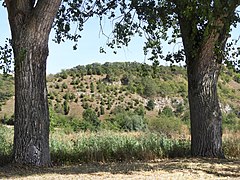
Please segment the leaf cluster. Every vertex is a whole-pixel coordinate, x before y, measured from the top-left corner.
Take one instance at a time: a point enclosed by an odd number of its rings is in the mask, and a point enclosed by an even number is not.
[[[101,18],[108,10],[116,8],[117,4],[116,0],[95,0],[97,1],[89,0],[64,0],[61,5],[58,12],[53,26],[55,31],[55,37],[54,42],[59,43],[63,42],[66,40],[70,40],[76,43],[73,47],[74,50],[78,49],[77,48],[77,43],[79,38],[81,38],[80,32],[83,30],[83,26],[86,21],[91,17],[95,15]]]
[[[6,74],[12,72],[11,67],[11,65],[13,61],[12,54],[13,56],[13,51],[11,45],[11,41],[10,39],[6,39],[5,44],[4,46],[0,46],[0,70],[2,70],[4,74]]]

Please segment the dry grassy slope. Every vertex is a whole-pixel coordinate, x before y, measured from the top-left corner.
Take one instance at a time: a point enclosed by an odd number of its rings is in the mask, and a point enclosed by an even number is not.
[[[49,78],[50,80],[48,83],[48,93],[53,92],[58,95],[62,104],[64,100],[62,96],[68,92],[75,94],[76,98],[72,101],[69,102],[70,108],[69,116],[73,116],[76,117],[81,118],[82,116],[83,109],[81,100],[80,95],[83,94],[89,98],[94,95],[94,100],[91,102],[88,101],[89,105],[94,109],[97,107],[100,108],[100,103],[102,96],[107,96],[104,98],[105,102],[105,114],[99,118],[103,119],[109,115],[110,111],[114,109],[115,107],[120,105],[126,107],[130,105],[134,100],[139,100],[139,104],[146,106],[148,99],[144,98],[137,94],[132,94],[123,90],[121,94],[119,91],[122,86],[120,82],[114,82],[113,84],[109,84],[109,88],[113,87],[113,88],[117,89],[118,93],[116,96],[111,90],[104,95],[99,93],[96,89],[96,85],[97,81],[102,80],[107,76],[105,75],[88,75],[83,77],[85,78],[79,82],[86,86],[90,87],[90,83],[93,82],[95,87],[95,92],[93,93],[90,92],[90,88],[86,89],[86,92],[79,91],[79,89],[74,87],[74,85],[71,85],[72,80],[71,76],[58,82],[59,78]],[[155,100],[156,104],[157,104],[154,111],[146,111],[148,117],[152,117],[156,116],[159,110],[166,106],[171,106],[171,101],[174,99],[180,102],[183,101],[181,97],[166,98],[156,97]],[[10,116],[13,114],[14,106],[14,97],[7,101],[2,107],[2,111],[0,111],[0,118],[3,118],[5,115]],[[225,84],[225,87],[234,92],[235,97],[240,97],[240,84],[232,80],[229,83]],[[239,106],[240,100],[236,98],[235,99],[229,98],[223,103],[230,104],[235,106]],[[112,102],[111,109],[109,110],[106,109],[108,96],[110,96],[113,101]],[[174,78],[175,82],[187,82],[181,75]],[[67,89],[63,89],[62,86],[63,82],[67,84]],[[56,96],[54,101],[52,99],[52,105],[56,104]],[[56,84],[58,84],[60,88],[58,89],[55,88]],[[224,83],[220,78],[219,82]],[[133,107],[136,107],[135,103],[133,103]],[[120,97],[123,97],[123,100],[120,100]],[[77,97],[78,101],[74,102]]]
[[[67,92],[74,93],[76,97],[73,101],[70,101],[70,109],[69,116],[82,117],[83,108],[82,105],[83,103],[81,102],[82,98],[80,98],[81,94],[90,99],[94,96],[93,101],[88,101],[90,107],[94,109],[97,107],[100,109],[101,103],[101,98],[103,98],[105,102],[104,109],[105,107],[105,115],[103,115],[99,118],[103,119],[107,116],[109,116],[110,112],[117,106],[130,107],[131,102],[133,105],[133,109],[140,105],[146,106],[149,98],[144,98],[137,94],[132,94],[128,91],[119,90],[123,87],[120,82],[116,82],[110,83],[105,88],[114,89],[106,93],[99,93],[97,89],[96,90],[97,85],[97,81],[102,81],[107,75],[88,75],[78,84],[82,83],[86,88],[86,92],[80,91],[79,92],[79,88],[74,88],[74,85],[71,85],[73,78],[69,76],[67,79],[64,79],[58,82],[58,79],[54,79],[53,81],[48,83],[48,91],[60,96],[61,103],[63,103],[64,99],[63,97]],[[176,100],[179,102],[183,102],[182,97],[176,97],[170,98],[166,97],[164,98],[160,97],[156,97],[155,100],[156,105],[154,111],[146,111],[146,117],[153,117],[157,115],[158,111],[166,106],[171,106],[172,100]],[[181,82],[187,81],[183,77],[179,76],[174,81]],[[90,93],[90,86],[91,82],[93,82],[95,89],[94,93]],[[111,100],[111,108],[107,110],[107,106],[108,96]],[[67,89],[61,89],[63,83],[67,83]],[[52,100],[53,105],[57,103],[56,100]],[[61,88],[58,89],[55,88],[58,83],[58,85]],[[135,103],[136,100],[139,101],[139,105]],[[113,92],[118,91],[117,95]],[[79,99],[75,103],[76,98]]]
[[[219,81],[220,86],[222,84],[224,84],[224,87],[222,91],[221,89],[221,93],[218,93],[220,98],[221,104],[226,107],[225,108],[226,111],[225,112],[227,111],[228,107],[234,107],[240,111],[240,83],[237,82],[233,80],[231,80],[227,83],[224,83],[221,78]],[[220,92],[220,87],[218,87],[218,92]],[[221,96],[225,96],[224,98]],[[223,110],[224,112],[224,109]]]
[[[60,103],[62,104],[64,100],[63,96],[68,92],[75,94],[76,98],[72,101],[69,102],[70,107],[70,111],[68,115],[76,117],[81,118],[82,116],[83,109],[81,100],[80,95],[83,94],[89,98],[94,94],[94,101],[92,102],[87,101],[94,110],[96,107],[100,108],[101,97],[107,96],[103,99],[105,100],[105,114],[99,118],[103,119],[109,115],[110,111],[114,109],[116,106],[120,106],[127,107],[131,103],[133,103],[133,107],[136,107],[133,100],[138,100],[139,104],[146,106],[148,99],[144,98],[137,94],[132,94],[125,91],[119,92],[122,86],[120,82],[114,82],[113,84],[109,84],[108,87],[117,89],[118,93],[116,96],[113,91],[103,94],[99,93],[96,89],[96,85],[97,81],[102,80],[107,76],[102,74],[101,76],[97,75],[88,75],[79,83],[83,83],[86,88],[86,86],[90,87],[90,83],[93,82],[95,87],[95,92],[93,93],[90,92],[90,88],[86,89],[86,92],[79,91],[79,89],[75,89],[73,84],[71,86],[72,77],[68,76],[69,77],[58,82],[58,78],[51,79],[51,82],[48,82],[48,93],[52,92],[58,96],[61,101]],[[161,109],[165,106],[171,106],[171,98],[166,98],[156,97],[156,107],[154,111],[147,111],[145,115],[153,117],[157,115],[159,109]],[[0,118],[3,118],[6,114],[9,118],[13,113],[14,109],[14,97],[6,102],[2,107],[2,111],[0,111]],[[109,95],[111,97],[112,101],[111,109],[107,110],[107,100]],[[63,82],[67,84],[67,89],[63,89],[62,86]],[[177,79],[177,81],[185,81],[180,75]],[[56,95],[54,100],[51,100],[53,105],[57,104],[56,103]],[[55,88],[58,83],[59,89]],[[77,97],[78,101],[74,102]],[[179,97],[174,98],[179,100]],[[121,96],[123,98],[120,100]]]
[[[98,75],[86,75],[88,76],[84,76],[84,79],[79,83],[83,83],[85,87],[88,86],[89,88],[86,88],[86,92],[80,91],[79,90],[74,88],[74,85],[71,85],[72,79],[69,75],[67,79],[65,79],[60,82],[53,81],[48,83],[48,91],[50,92],[54,92],[60,95],[62,104],[64,100],[63,97],[67,92],[74,93],[77,99],[78,99],[77,103],[73,101],[70,102],[70,109],[69,116],[82,117],[82,113],[84,109],[83,109],[81,100],[80,95],[84,93],[85,97],[90,98],[94,95],[94,99],[92,102],[88,101],[89,105],[94,109],[97,107],[100,108],[101,104],[101,98],[103,98],[105,102],[105,115],[104,115],[99,118],[103,119],[110,114],[110,111],[114,109],[117,106],[122,106],[126,107],[128,103],[132,102],[134,98],[140,101],[140,104],[146,105],[147,101],[147,99],[146,99],[135,93],[135,94],[126,93],[126,90],[121,93],[118,93],[118,95],[115,95],[113,91],[110,90],[110,92],[102,94],[98,92],[96,88],[97,84],[96,85],[97,81],[102,80],[107,76],[105,75],[100,76]],[[116,88],[118,92],[119,92],[121,87],[121,83],[119,82],[114,82],[113,84],[109,84],[108,86],[111,90],[111,88]],[[112,100],[112,102],[111,109],[107,110],[107,103],[108,95]],[[55,86],[57,84],[61,87],[63,83],[66,83],[68,87],[67,89],[56,89]],[[94,93],[90,93],[90,83],[93,82],[95,87],[95,91]],[[148,112],[149,115],[156,115],[158,111],[154,111],[152,112]],[[124,99],[123,100],[119,100],[119,99],[121,95]],[[53,104],[55,104],[57,100],[52,100]]]

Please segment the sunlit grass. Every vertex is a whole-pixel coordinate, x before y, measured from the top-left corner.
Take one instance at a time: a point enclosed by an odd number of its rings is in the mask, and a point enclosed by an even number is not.
[[[63,130],[58,129],[50,134],[50,147],[53,164],[63,164],[87,162],[101,162],[132,161],[141,160],[145,161],[165,158],[186,157],[190,157],[190,143],[189,139],[175,139],[166,137],[166,136],[155,133],[137,132],[128,133],[124,132],[101,131],[99,132],[83,132],[66,134]],[[10,162],[11,158],[13,143],[13,128],[2,126],[0,126],[0,165]],[[238,133],[234,134],[229,132],[223,136],[223,141],[224,151],[227,158],[240,158],[240,136]]]

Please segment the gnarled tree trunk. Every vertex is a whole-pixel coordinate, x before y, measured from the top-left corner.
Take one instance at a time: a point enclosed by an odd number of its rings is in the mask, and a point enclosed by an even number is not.
[[[46,82],[46,62],[48,54],[48,43],[49,35],[52,25],[54,19],[61,2],[61,0],[51,0],[53,1],[44,0],[38,1],[34,7],[34,1],[30,0],[12,0],[10,1],[5,1],[7,6],[12,36],[12,43],[15,61],[15,113],[14,136],[14,161],[21,164],[27,164],[39,166],[49,165],[51,162],[49,148],[49,117],[47,93]]]

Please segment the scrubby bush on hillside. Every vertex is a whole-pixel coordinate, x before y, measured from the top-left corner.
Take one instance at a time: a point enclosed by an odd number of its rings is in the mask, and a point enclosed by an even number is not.
[[[157,95],[158,87],[155,81],[153,80],[155,79],[145,77],[145,78],[142,79],[142,83],[141,83],[143,87],[143,93],[142,95],[146,97],[155,97]]]
[[[60,103],[57,102],[54,106],[54,109],[56,113],[58,113],[62,114],[63,113],[63,109]]]
[[[160,117],[162,115],[169,117],[173,117],[174,115],[172,108],[168,107],[170,106],[165,106],[161,112],[159,113]]]
[[[63,89],[67,89],[68,87],[66,83],[64,82],[63,81],[62,87]]]
[[[184,103],[180,103],[176,105],[176,107],[175,112],[174,112],[177,117],[183,116],[182,115],[184,112],[185,111],[187,110],[183,107],[186,107],[182,104]]]
[[[14,114],[10,116],[7,116],[5,113],[4,116],[1,120],[2,125],[3,124],[10,125],[14,125],[14,119],[15,121],[14,117]]]
[[[94,93],[95,89],[95,87],[92,81],[90,84],[90,92],[93,93]]]
[[[105,110],[103,105],[101,105],[100,108],[100,115],[104,115],[105,114]]]
[[[54,96],[53,92],[49,92],[48,94],[48,98],[52,100],[54,100],[55,96]]]
[[[145,120],[143,116],[139,115],[136,114],[131,111],[124,111],[126,112],[117,113],[113,119],[115,119],[112,121],[115,121],[119,126],[121,130],[128,131],[141,131],[146,129],[146,124]]]
[[[63,109],[64,115],[68,115],[70,110],[70,107],[67,101],[65,100],[63,104]]]
[[[151,111],[155,108],[155,104],[154,100],[150,99],[147,103],[146,109],[150,111]]]
[[[234,79],[233,77],[234,81],[236,81],[238,83],[240,83],[240,74],[235,74]]]
[[[82,105],[83,109],[88,109],[90,106],[88,102],[84,101],[83,100]]]
[[[63,79],[67,79],[68,75],[64,70],[61,74],[60,72],[60,77]]]
[[[223,113],[223,120],[222,125],[223,123],[223,129],[225,130],[236,131],[240,131],[240,119],[235,112],[232,112],[227,114]]]
[[[135,114],[139,115],[144,117],[144,116],[146,113],[145,109],[143,105],[141,105],[137,107],[134,111]]]
[[[59,95],[61,94],[57,94],[55,99],[57,103],[61,103],[62,101],[62,96]]]
[[[92,125],[95,129],[95,130],[99,129],[100,123],[101,123],[100,120],[99,120],[97,115],[95,111],[89,108],[85,110],[84,109],[82,116],[84,120]]]
[[[163,134],[170,136],[176,134],[181,134],[182,130],[182,128],[183,122],[179,119],[175,117],[171,117],[164,115],[160,115],[159,117],[153,118],[148,120],[148,127],[151,132],[155,132]]]
[[[118,105],[114,107],[111,111],[112,114],[116,115],[116,114],[125,112],[125,107],[121,105]]]

